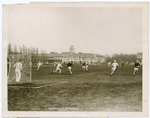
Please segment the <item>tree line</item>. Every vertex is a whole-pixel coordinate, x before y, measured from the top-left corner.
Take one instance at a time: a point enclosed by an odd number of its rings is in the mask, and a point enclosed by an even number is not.
[[[16,44],[13,46],[11,42],[9,43],[8,44],[8,52],[7,50],[8,54],[8,55],[15,54],[40,54],[38,53],[42,54],[46,54],[46,51],[45,50],[41,50],[39,53],[39,49],[34,47],[29,47],[31,48],[24,46],[26,45],[23,45],[18,48]],[[19,50],[18,51],[18,49],[19,49]]]
[[[119,63],[125,62],[123,63],[127,62],[131,63],[129,62],[135,62],[135,61],[137,58],[137,54],[126,54],[120,53],[122,54],[114,54],[111,56],[107,55],[105,56],[106,58],[106,62],[113,62],[113,60],[117,60],[118,64]]]
[[[8,48],[7,52],[8,54],[7,61],[11,62],[15,62],[19,59],[24,59],[22,60],[27,61],[30,54],[32,55],[32,62],[36,62],[35,63],[40,59],[43,61],[44,59],[45,61],[45,54],[47,54],[45,50],[41,50],[39,53],[39,49],[34,47],[30,47],[30,48],[24,45],[23,45],[19,47],[18,48],[16,44],[13,46],[11,42],[9,43],[8,44]],[[35,55],[40,54],[41,56],[41,58],[38,58],[39,57]]]

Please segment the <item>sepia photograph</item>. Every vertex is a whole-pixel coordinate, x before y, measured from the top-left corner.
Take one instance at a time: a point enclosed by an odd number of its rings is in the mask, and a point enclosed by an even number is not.
[[[146,34],[148,31],[148,13],[146,12],[148,8],[148,3],[87,3],[37,3],[31,3],[29,4],[3,5],[3,54],[3,62],[6,62],[3,73],[3,86],[3,95],[7,98],[3,105],[7,112],[36,112],[59,112],[88,112],[109,112],[113,113],[124,112],[134,113],[136,115],[143,116],[139,114],[146,111],[145,117],[149,107],[142,102],[148,103],[148,89],[148,35]],[[144,26],[143,21],[146,25]]]

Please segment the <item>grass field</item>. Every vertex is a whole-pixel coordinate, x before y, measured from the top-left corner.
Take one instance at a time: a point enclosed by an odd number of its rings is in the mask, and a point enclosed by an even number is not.
[[[39,72],[36,72],[36,67],[32,67],[32,84],[27,83],[15,84],[8,85],[8,110],[11,111],[94,111],[117,112],[125,112],[142,111],[142,69],[141,66],[136,76],[132,76],[133,72],[133,67],[129,66],[126,66],[122,69],[121,67],[117,69],[113,76],[109,76],[110,74],[110,68],[103,65],[89,65],[89,72],[82,72],[82,69],[80,65],[74,65],[72,69],[73,75],[69,75],[69,73],[65,69],[67,68],[64,64],[64,68],[62,71],[62,76],[57,73],[51,74],[52,70],[55,70],[55,67],[51,65],[52,66],[46,67],[42,67]]]

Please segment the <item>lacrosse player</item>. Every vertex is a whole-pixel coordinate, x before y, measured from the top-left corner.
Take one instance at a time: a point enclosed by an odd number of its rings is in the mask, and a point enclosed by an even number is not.
[[[85,70],[88,71],[88,62],[86,62],[85,66]]]
[[[82,65],[82,68],[84,72],[85,70],[86,65],[85,61]]]
[[[69,74],[72,75],[73,74],[71,70],[72,66],[73,66],[72,62],[70,63],[71,62],[67,63],[67,67],[68,67],[67,71],[71,73]]]
[[[19,59],[19,61],[13,65],[13,66],[15,70],[16,78],[16,82],[20,82],[22,69],[22,65],[21,61],[23,60]]]
[[[124,61],[121,62],[122,68],[123,70],[124,65]]]
[[[59,71],[59,74],[61,74],[61,67],[63,69],[61,62],[62,61],[58,62],[57,67],[56,65],[56,70],[52,71],[51,75],[52,74],[56,72]]]
[[[138,70],[140,65],[139,60],[136,60],[135,64],[134,65],[134,71],[133,76],[135,76],[135,75]]]
[[[115,59],[113,63],[112,62],[112,67],[110,76],[112,76],[115,71],[118,66],[119,68],[118,62],[117,64]]]
[[[37,71],[39,71],[39,69],[40,69],[42,65],[41,60],[39,60],[39,62],[37,64]]]

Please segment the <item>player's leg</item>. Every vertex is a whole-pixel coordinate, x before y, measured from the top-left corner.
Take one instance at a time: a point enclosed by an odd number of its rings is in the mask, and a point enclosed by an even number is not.
[[[72,75],[71,67],[68,68],[71,75]]]
[[[16,78],[16,82],[19,82],[19,77],[18,70],[15,70]]]
[[[69,72],[69,66],[68,69],[65,70]]]
[[[39,71],[39,66],[37,66],[37,71]]]
[[[138,70],[138,68],[134,68],[134,71],[133,76],[135,76],[135,75]]]
[[[18,82],[20,82],[21,76],[21,71],[19,69],[18,74]]]
[[[58,71],[57,67],[56,70],[52,71],[52,74]]]
[[[135,76],[136,69],[134,68],[133,76]]]
[[[59,73],[60,75],[61,73],[61,69],[58,69]]]
[[[82,67],[83,71],[85,71],[85,66]]]
[[[88,66],[86,66],[86,71],[88,71]]]
[[[115,70],[113,67],[111,70],[111,74],[109,75],[113,75],[113,74]]]

